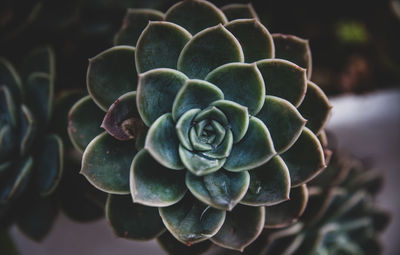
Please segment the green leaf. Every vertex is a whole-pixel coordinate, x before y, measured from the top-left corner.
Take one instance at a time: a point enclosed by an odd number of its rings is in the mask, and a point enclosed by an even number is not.
[[[161,165],[151,157],[150,153],[143,149],[139,152],[138,152],[133,161],[131,167],[130,182],[131,194],[134,202],[139,203],[143,205],[155,207],[164,207],[172,205],[181,200],[187,191],[184,181],[184,173],[171,170]]]
[[[35,175],[36,184],[39,190],[40,196],[47,196],[53,192],[56,188],[62,176],[64,163],[64,155],[63,142],[58,136],[54,134],[46,135],[42,140],[42,146],[40,151],[35,158],[35,166],[36,170]]]
[[[271,206],[280,203],[289,199],[290,185],[290,178],[288,169],[283,160],[278,156],[276,156],[265,164],[255,169],[249,170],[250,178],[250,183],[249,188],[246,194],[240,203],[251,206]]]
[[[157,210],[159,209],[132,203],[131,196],[117,195],[113,195],[109,194],[106,205],[106,217],[112,228],[116,236],[136,240],[150,240],[157,237],[165,231],[165,228]]]
[[[249,114],[256,115],[261,108],[264,102],[265,88],[264,82],[261,74],[255,64],[233,63],[221,66],[207,75],[206,80],[220,88],[224,95],[224,99],[236,102],[237,103],[248,108]]]
[[[160,245],[168,254],[175,255],[188,255],[186,254],[195,255],[200,255],[204,253],[211,247],[212,243],[209,241],[203,241],[199,243],[189,246],[186,245],[181,243],[182,242],[177,241],[175,237],[171,235],[168,231],[167,231],[157,238],[157,240]]]
[[[176,96],[179,91],[188,79],[185,75],[176,70],[163,68],[161,68],[152,70],[140,75],[137,91],[137,102],[138,110],[142,119],[147,126],[150,126],[159,117],[164,114],[172,111],[173,103]]]
[[[281,156],[285,162],[288,167],[291,179],[291,183],[292,187],[300,185],[307,182],[316,176],[322,169],[326,167],[324,151],[318,139],[308,128],[304,128],[300,136],[290,149],[285,152]]]
[[[326,123],[328,119],[330,111],[332,108],[327,97],[321,89],[315,84],[310,81],[308,81],[307,85],[307,89],[305,97],[303,101],[299,107],[299,110],[302,114],[308,121],[306,126],[315,134],[319,134],[322,130]]]
[[[215,235],[221,227],[225,219],[225,211],[214,209],[202,203],[190,196],[187,196],[174,206],[159,208],[160,215],[166,227],[175,238],[181,242],[189,246],[191,245],[208,239]]]
[[[171,169],[180,170],[184,168],[178,154],[179,148],[179,140],[177,134],[175,130],[175,125],[173,121],[171,113],[166,113],[158,118],[152,125],[149,130],[147,134],[145,144],[145,148],[152,156],[155,159],[163,166]]]
[[[0,170],[0,172],[6,168],[8,168],[8,164],[3,161],[11,160],[13,158],[12,154],[17,148],[16,140],[15,135],[12,128],[7,123],[6,125],[0,127],[0,160],[1,164],[5,164],[7,165],[2,165],[2,170]]]
[[[37,133],[37,125],[33,115],[25,105],[21,105],[20,115],[20,119],[19,121],[20,125],[19,130],[19,136],[20,145],[19,147],[21,156],[22,155],[26,155],[29,151],[35,140],[35,137]]]
[[[186,149],[181,145],[179,147],[179,155],[185,167],[194,174],[198,176],[202,176],[219,170],[224,164],[226,160],[225,158],[217,159],[219,158],[211,158],[199,152],[193,152]]]
[[[232,212],[227,212],[225,221],[223,225],[216,235],[211,238],[212,242],[216,244],[225,248],[236,250],[243,252],[244,248],[251,244],[261,233],[263,229],[264,225],[265,217],[265,207],[252,207],[239,205],[234,208]]]
[[[164,19],[164,14],[156,10],[148,9],[128,9],[124,18],[123,23],[121,28],[115,36],[114,39],[114,45],[125,45],[136,46],[137,41],[142,32],[145,28],[148,25],[149,21],[160,21]]]
[[[290,225],[297,221],[298,219],[303,213],[306,207],[308,199],[308,191],[306,185],[302,185],[291,189],[290,194],[290,200],[284,202],[274,206],[266,207],[265,220],[265,228],[282,228]]]
[[[68,125],[68,131],[69,137],[72,143],[77,150],[83,152],[87,146],[90,142],[92,140],[103,131],[100,127],[102,120],[104,116],[104,112],[100,110],[97,106],[92,100],[90,96],[86,96],[81,99],[75,103],[69,112],[68,115],[69,120]]]
[[[232,21],[224,26],[237,38],[240,43],[242,47],[245,59],[245,62],[250,63],[263,59],[269,59],[274,58],[275,53],[274,50],[274,45],[271,34],[269,32],[257,19],[241,19]]]
[[[183,28],[173,23],[161,21],[156,21],[148,23],[149,24],[139,37],[136,48],[136,54],[135,58],[136,64],[136,69],[139,74],[156,68],[169,68],[176,69],[179,55],[186,44],[191,38],[191,34]]]
[[[226,116],[233,134],[233,141],[236,143],[242,140],[246,133],[248,129],[249,123],[249,116],[247,108],[239,104],[232,101],[226,100],[219,100],[212,103],[213,106],[215,106],[223,112]]]
[[[208,82],[199,80],[188,80],[178,93],[175,98],[172,109],[172,115],[175,122],[186,112],[191,109],[200,108],[198,109],[203,109],[216,100],[223,99],[223,92],[219,88],[212,84]]]
[[[186,173],[186,185],[193,195],[201,201],[215,208],[223,210],[232,210],[240,201],[246,193],[250,180],[249,175],[246,171],[235,173],[221,170],[204,176],[198,176],[194,175],[189,172]]]
[[[183,27],[189,31],[193,35],[209,27],[217,25],[221,23],[223,24],[227,22],[225,15],[215,6],[211,3],[206,1],[200,0],[191,0],[187,1],[182,1],[174,5],[166,12],[165,16],[165,20],[179,25]]]
[[[262,121],[255,117],[251,117],[249,123],[248,129],[245,136],[238,143],[234,145],[230,154],[224,166],[228,171],[239,171],[248,170],[262,165],[272,158],[276,154],[275,150],[273,146],[272,140],[268,130]]]
[[[224,138],[222,142],[217,146],[213,149],[209,151],[205,152],[203,152],[204,155],[208,157],[220,159],[226,158],[230,155],[233,145],[233,135],[231,130],[227,130]]]
[[[5,230],[0,231],[0,247],[2,248],[2,252],[4,252],[4,254],[11,255],[19,255],[18,249],[17,248],[10,234],[7,229],[3,229]]]
[[[177,135],[181,145],[185,147],[185,148],[189,150],[193,150],[189,137],[189,131],[192,126],[192,123],[197,114],[202,110],[199,109],[191,109],[186,112],[181,116],[176,124],[175,128],[176,128]]]
[[[262,74],[264,81],[266,85],[266,94],[279,97],[287,100],[295,106],[298,107],[303,100],[307,87],[307,82],[306,73],[305,69],[301,68],[294,64],[285,60],[279,59],[273,59],[271,60],[262,60],[257,62],[257,66]]]
[[[5,85],[9,90],[11,95],[14,99],[17,102],[14,102],[18,104],[21,102],[22,98],[21,98],[23,90],[22,86],[22,82],[17,72],[11,63],[4,58],[0,57],[0,86]]]
[[[127,140],[136,139],[139,135],[139,133],[144,132],[145,127],[139,115],[138,111],[136,107],[136,91],[132,91],[125,94],[118,98],[116,102],[112,104],[110,108],[107,112],[105,116],[101,125],[107,132],[115,138],[123,141]]]
[[[94,101],[101,109],[105,111],[122,95],[128,92],[136,90],[137,82],[137,77],[134,60],[135,52],[135,48],[128,46],[116,46],[102,52],[89,60],[89,65],[87,73],[87,88],[89,93]]]
[[[51,229],[55,221],[59,211],[57,205],[56,201],[53,201],[51,197],[46,199],[38,199],[31,204],[33,205],[29,207],[29,210],[23,211],[17,222],[18,228],[26,235],[37,242],[41,241],[47,236]]]
[[[312,62],[311,53],[309,45],[309,41],[300,38],[292,35],[277,34],[273,34],[273,39],[275,46],[275,58],[285,59],[296,64],[301,67],[307,69],[307,77],[309,80],[311,76],[312,66]]]
[[[272,96],[266,96],[264,105],[260,112],[258,113],[257,117],[263,121],[267,127],[270,132],[275,148],[278,153],[282,153],[288,149],[293,145],[300,135],[307,121],[303,118],[296,108],[290,103],[284,99],[278,97]]]
[[[221,9],[224,13],[228,19],[230,21],[240,19],[258,19],[258,17],[251,3],[247,4],[229,4],[222,7],[221,8]]]
[[[121,141],[117,140],[105,132],[103,132],[92,140],[85,150],[83,155],[82,162],[81,174],[83,174],[93,186],[105,192],[113,194],[130,194],[129,181],[130,168],[133,157],[136,153],[133,142]]]
[[[15,171],[13,171],[12,175],[5,179],[1,180],[0,185],[1,189],[0,190],[0,206],[19,196],[25,189],[27,185],[32,172],[33,162],[32,156],[18,161],[14,167],[13,165]]]
[[[235,62],[244,62],[244,56],[240,44],[234,36],[224,27],[220,23],[220,25],[208,28],[198,33],[186,44],[181,53],[178,60],[178,69],[187,75],[190,79],[204,79],[210,71],[224,64]]]
[[[14,128],[17,124],[17,111],[15,102],[10,90],[7,86],[0,86],[0,125],[9,124]]]
[[[55,54],[52,48],[48,46],[44,46],[46,47],[41,47],[37,48],[32,51],[24,58],[24,62],[22,67],[23,73],[25,77],[29,77],[30,74],[38,72],[47,74],[51,83],[54,83],[55,75],[55,67],[56,69],[55,60]],[[25,94],[29,96],[29,93]]]

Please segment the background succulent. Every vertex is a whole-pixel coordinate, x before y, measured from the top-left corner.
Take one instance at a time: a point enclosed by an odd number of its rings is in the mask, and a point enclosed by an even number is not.
[[[174,237],[187,245],[203,242],[192,246],[192,250],[207,248],[211,241],[227,248],[241,250],[252,242],[261,232],[264,226],[281,227],[292,223],[304,210],[308,195],[305,183],[314,177],[325,165],[324,151],[317,137],[321,133],[330,109],[326,96],[309,78],[311,74],[311,58],[308,41],[292,36],[279,34],[271,35],[259,21],[250,5],[233,5],[222,7],[223,12],[207,1],[191,0],[175,4],[164,14],[155,10],[141,9],[128,9],[123,26],[115,37],[115,46],[90,59],[87,77],[87,87],[90,95],[81,99],[72,108],[69,115],[69,135],[75,146],[84,152],[81,171],[94,186],[110,194],[106,207],[106,215],[117,235],[134,239],[148,239],[157,237],[166,249],[175,254]],[[290,198],[285,207],[276,205]]]

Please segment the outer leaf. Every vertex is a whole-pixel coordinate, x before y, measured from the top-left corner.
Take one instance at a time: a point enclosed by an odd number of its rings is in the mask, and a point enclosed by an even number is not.
[[[179,55],[182,50],[191,37],[190,33],[183,28],[173,23],[157,21],[158,22],[151,22],[141,34],[137,43],[135,60],[136,62],[136,69],[139,74],[156,68],[169,68],[176,69]]]
[[[139,77],[139,82],[137,92],[137,102],[138,110],[142,119],[147,126],[150,126],[159,117],[165,113],[171,112],[172,110],[174,100],[178,92],[188,79],[184,74],[172,69],[160,68],[146,72]]]
[[[10,90],[7,86],[0,86],[0,124],[2,125],[6,124],[10,124],[11,126],[15,127],[17,123],[17,112],[15,102]]]
[[[169,170],[156,162],[146,150],[141,150],[135,157],[132,163],[130,178],[130,188],[133,201],[147,206],[158,207],[163,207],[173,205],[183,198],[187,190],[184,184],[184,173]]]
[[[175,237],[171,235],[168,231],[167,231],[157,238],[158,243],[162,246],[161,247],[169,254],[178,255],[188,255],[186,254],[195,255],[200,255],[204,253],[211,247],[212,243],[209,241],[205,241],[189,246],[186,245],[181,243],[182,242],[177,241]]]
[[[83,152],[92,139],[101,133],[103,131],[100,127],[104,114],[91,99],[89,95],[81,99],[75,103],[69,112],[68,115],[69,120],[68,125],[68,131],[69,137],[72,143],[79,151]]]
[[[82,158],[82,166],[81,173],[87,178],[89,182],[97,188],[105,192],[113,194],[130,194],[129,181],[130,166],[136,151],[132,142],[123,142],[115,139],[105,132],[94,138],[86,148]]]
[[[170,22],[177,24],[183,27],[189,31],[193,35],[209,27],[217,25],[221,23],[223,24],[227,22],[225,15],[215,6],[211,3],[206,1],[200,0],[191,0],[187,1],[182,1],[174,5],[166,12],[165,19]]]
[[[24,62],[22,68],[24,76],[28,76],[33,73],[39,72],[40,73],[44,73],[48,75],[51,83],[54,83],[55,75],[55,54],[52,48],[48,46],[37,48],[31,52],[24,58]]]
[[[134,60],[135,48],[128,46],[116,46],[102,52],[93,58],[89,60],[89,65],[87,73],[87,88],[89,93],[96,104],[105,111],[122,95],[128,92],[136,90],[137,76],[135,69]]]
[[[0,84],[5,86],[9,89],[12,96],[16,102],[14,103],[20,103],[21,99],[22,91],[22,82],[17,72],[11,63],[5,59],[1,57],[0,58]]]
[[[250,244],[260,235],[262,230],[263,230],[265,218],[265,207],[251,207],[239,205],[240,206],[235,207],[233,211],[227,213],[225,221],[223,225],[216,235],[211,238],[212,242],[220,246],[230,249],[238,250],[243,252],[244,248]]]
[[[235,173],[220,170],[216,172],[200,177],[187,172],[186,177],[186,184],[193,195],[201,201],[215,208],[223,210],[232,210],[243,197],[245,195],[249,185],[250,180],[249,175],[246,171]]]
[[[241,171],[251,169],[260,166],[265,163],[269,160],[276,154],[275,150],[273,146],[272,140],[268,130],[262,121],[255,117],[251,117],[249,123],[248,131],[244,137],[238,143],[234,145],[230,155],[225,163],[224,168],[230,171]]]
[[[136,101],[136,92],[134,91],[125,94],[118,98],[117,101],[112,104],[110,108],[107,112],[105,116],[101,125],[107,132],[115,138],[122,141],[126,140],[135,139],[139,136],[139,133],[144,132],[145,127],[140,117],[135,103]]]
[[[198,33],[186,44],[181,53],[178,60],[178,70],[183,71],[190,79],[204,79],[210,71],[226,63],[239,62],[244,62],[244,56],[240,44],[234,36],[225,28],[221,24],[217,26],[208,28]]]
[[[265,102],[263,107],[256,117],[260,118],[264,122],[271,134],[275,148],[278,153],[282,153],[291,147],[301,134],[302,130],[306,124],[306,121],[292,104],[285,100],[281,98],[273,96],[265,96]]]
[[[221,9],[224,13],[230,22],[232,20],[243,19],[258,19],[258,17],[251,3],[247,4],[229,4],[222,7],[221,8]]]
[[[216,100],[223,99],[223,92],[219,88],[212,84],[208,82],[199,80],[188,80],[178,93],[174,101],[172,109],[172,115],[175,122],[186,112],[191,109],[200,108],[198,109],[203,109]]]
[[[332,108],[327,97],[321,89],[315,84],[310,81],[308,81],[307,87],[307,91],[304,99],[302,103],[299,107],[299,110],[302,114],[308,121],[306,126],[315,134],[319,134],[322,130],[328,119],[331,108]]]
[[[191,128],[193,124],[192,123],[197,114],[202,110],[199,109],[191,109],[186,112],[181,116],[176,124],[176,131],[181,145],[185,147],[185,148],[189,150],[193,150],[192,145],[189,139],[189,131]]]
[[[240,63],[232,63],[221,66],[207,75],[206,80],[220,88],[224,94],[224,99],[236,102],[248,108],[249,114],[256,115],[261,108],[264,102],[265,88],[264,82],[261,74],[255,65]]]
[[[175,125],[173,121],[171,113],[166,113],[158,118],[152,125],[149,130],[147,134],[145,144],[145,148],[152,156],[155,159],[163,166],[172,169],[179,170],[184,169],[180,158],[179,157],[179,140],[176,133],[175,129]]]
[[[41,196],[46,196],[52,193],[55,189],[60,181],[63,172],[64,160],[63,161],[64,153],[63,144],[61,139],[55,134],[51,134],[43,138],[42,143],[42,147],[40,151],[37,155],[35,159],[36,160],[35,165],[36,169],[35,176],[36,184],[39,190]]]
[[[311,76],[312,66],[312,62],[311,53],[309,45],[309,41],[300,38],[292,35],[277,34],[273,34],[273,39],[275,46],[275,57],[288,60],[294,63],[303,68],[307,69],[307,74],[308,80]]]
[[[18,138],[20,142],[20,147],[19,145],[20,153],[21,155],[25,155],[28,153],[32,146],[35,139],[35,135],[37,134],[37,122],[32,114],[29,110],[25,105],[21,105],[20,116],[19,124],[20,126],[18,132],[19,130],[19,136]]]
[[[211,158],[201,153],[193,152],[186,149],[181,145],[179,147],[179,155],[185,167],[194,174],[198,176],[201,176],[209,174],[219,170],[224,164],[227,158]]]
[[[250,178],[250,183],[249,188],[246,194],[242,200],[241,199],[241,204],[252,206],[271,206],[280,203],[289,199],[290,185],[290,178],[288,169],[283,160],[278,156],[276,156],[265,164],[253,170],[249,170]]]
[[[206,240],[215,235],[221,227],[225,219],[225,211],[223,211],[208,207],[190,196],[186,196],[185,198],[175,205],[168,207],[159,208],[160,215],[166,227],[175,238],[181,242],[189,246],[196,243]]]
[[[306,185],[304,185],[291,189],[290,196],[290,200],[284,202],[277,205],[266,208],[265,219],[265,228],[280,228],[288,226],[295,222],[303,213],[306,207],[308,199],[308,193]]]
[[[304,128],[299,138],[290,149],[281,155],[283,159],[288,167],[292,183],[292,187],[298,186],[310,180],[318,174],[322,169],[326,167],[324,152],[322,147],[317,137],[308,129]]]
[[[257,66],[262,74],[264,81],[266,85],[266,91],[267,95],[276,96],[287,100],[295,106],[298,107],[303,100],[307,88],[307,84],[306,71],[298,66],[292,63],[285,60],[279,59],[274,59],[272,60],[262,60],[257,62]]]
[[[136,240],[149,240],[155,238],[164,232],[165,228],[159,215],[157,208],[153,208],[134,203],[132,201],[130,196],[113,195],[109,194],[106,205],[106,217],[108,221],[113,229],[115,234],[120,237]]]
[[[225,26],[239,41],[242,47],[245,58],[245,62],[250,63],[263,59],[267,59],[274,58],[275,54],[274,50],[274,45],[271,34],[269,32],[258,20],[259,19],[253,18],[255,19],[244,19],[236,20],[232,21],[225,25]]]
[[[145,28],[148,25],[149,21],[160,21],[164,19],[164,14],[156,10],[148,9],[128,9],[124,18],[123,23],[121,28],[114,38],[114,45],[125,45],[136,46],[137,41],[142,32]]]

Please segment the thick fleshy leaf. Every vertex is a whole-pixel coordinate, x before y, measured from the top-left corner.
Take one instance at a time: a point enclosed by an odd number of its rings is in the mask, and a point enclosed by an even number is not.
[[[289,199],[290,185],[290,178],[288,169],[283,160],[278,156],[276,156],[265,164],[255,169],[249,170],[250,178],[250,183],[249,188],[246,194],[242,200],[241,199],[241,204],[253,206],[271,206],[280,203]]]
[[[178,60],[180,53],[186,44],[191,38],[191,34],[181,27],[173,23],[161,21],[155,21],[150,23],[141,34],[137,43],[135,60],[136,62],[136,69],[139,74],[156,68],[169,68],[176,69]]]
[[[252,207],[240,205],[236,206],[232,212],[227,212],[225,221],[223,225],[216,235],[211,238],[212,242],[213,242],[220,246],[230,249],[238,250],[243,252],[244,248],[250,244],[260,235],[262,230],[263,230],[265,218],[265,207]]]
[[[97,106],[92,100],[90,96],[86,96],[81,99],[75,103],[71,109],[68,114],[69,123],[68,124],[68,131],[69,137],[71,141],[75,148],[82,152],[83,152],[89,143],[98,135],[103,131],[100,126],[102,122],[104,116],[104,112],[100,110]]]
[[[122,141],[127,140],[135,139],[140,135],[138,134],[145,130],[145,126],[140,117],[138,111],[136,107],[136,92],[132,91],[125,94],[118,98],[117,101],[112,104],[110,108],[107,112],[105,116],[101,125],[107,132],[115,138]]]
[[[130,194],[129,181],[130,167],[133,158],[136,152],[134,145],[134,143],[127,141],[121,141],[117,140],[105,132],[103,132],[92,140],[85,150],[82,159],[82,164],[81,173],[87,178],[89,182],[97,188],[105,192],[113,194]]]
[[[171,169],[180,170],[184,168],[182,164],[181,160],[179,156],[179,145],[180,143],[175,129],[175,125],[171,113],[166,113],[158,118],[152,125],[149,130],[147,134],[145,144],[145,148],[152,156],[155,159],[163,166]]]
[[[204,176],[196,176],[187,171],[186,178],[186,185],[194,196],[203,202],[215,208],[223,210],[232,210],[245,194],[248,188],[250,180],[249,175],[246,171],[235,173],[221,170]]]
[[[237,38],[241,45],[245,58],[245,62],[250,63],[263,59],[269,59],[274,58],[275,53],[274,50],[274,43],[271,35],[267,29],[256,19],[242,19],[238,20],[235,20],[225,25],[226,28]]]
[[[220,88],[224,94],[224,99],[236,102],[248,108],[249,114],[256,115],[261,108],[264,102],[265,88],[264,82],[261,74],[255,64],[231,63],[232,64],[227,64],[216,69],[207,75],[206,80]]]
[[[137,76],[134,59],[135,57],[135,48],[128,46],[116,46],[102,52],[89,60],[89,65],[87,73],[87,88],[89,93],[96,104],[105,111],[122,95],[128,92],[136,90],[137,82]]]
[[[214,106],[209,106],[198,114],[195,119],[195,122],[200,122],[204,120],[208,121],[212,121],[212,120],[216,121],[222,125],[225,126],[229,124],[229,122],[225,114],[220,110]]]
[[[55,74],[55,54],[52,48],[46,46],[44,47],[37,48],[32,51],[24,58],[24,62],[22,67],[23,75],[27,77],[30,74],[38,72],[48,74],[52,84],[54,82]],[[30,95],[28,92],[26,95]]]
[[[14,128],[16,125],[18,120],[17,119],[17,111],[14,99],[10,90],[7,86],[0,85],[0,123],[1,125],[8,124],[12,125]]]
[[[251,3],[249,4],[229,4],[222,7],[221,8],[221,9],[224,13],[230,22],[232,20],[243,19],[257,19],[258,17]]]
[[[185,148],[189,150],[193,150],[191,143],[189,139],[189,131],[192,126],[192,123],[197,114],[202,110],[198,109],[191,109],[184,113],[179,119],[176,125],[176,131],[181,145],[185,147]]]
[[[270,132],[275,148],[278,153],[282,153],[291,147],[301,134],[302,130],[306,124],[306,121],[292,104],[285,100],[281,98],[273,96],[266,96],[264,105],[260,112],[258,113],[257,117],[263,121],[267,127]]]
[[[132,202],[131,196],[127,195],[113,195],[109,194],[106,205],[106,217],[112,228],[117,236],[135,240],[148,240],[158,237],[165,229],[157,208],[145,206]]]
[[[223,112],[227,118],[229,123],[229,127],[231,128],[233,135],[233,141],[236,143],[242,140],[246,133],[248,129],[249,125],[249,116],[247,107],[238,104],[232,101],[226,100],[219,100],[212,103],[213,106],[215,106]]]
[[[188,80],[178,93],[174,101],[172,109],[172,115],[174,120],[176,121],[186,112],[191,109],[197,108],[202,109],[206,108],[211,103],[224,97],[223,92],[219,88],[212,84],[208,82],[199,80]]]
[[[24,211],[18,220],[17,223],[18,228],[26,235],[30,238],[38,242],[42,241],[46,237],[50,231],[56,219],[59,210],[58,209],[56,201],[51,198],[45,199],[39,199],[33,202],[29,209],[29,210]]]
[[[234,145],[230,154],[224,166],[224,168],[230,171],[240,171],[252,169],[262,165],[272,158],[276,153],[272,141],[270,134],[267,128],[261,120],[255,117],[250,117],[248,129],[245,136],[238,143]]]
[[[188,195],[174,206],[159,208],[160,215],[166,227],[175,238],[181,242],[189,246],[191,245],[208,239],[215,235],[221,227],[225,219],[225,211],[219,210],[208,206]]]
[[[257,62],[257,66],[261,73],[263,77],[264,81],[266,85],[266,94],[279,97],[287,100],[295,106],[297,107],[303,100],[306,92],[307,86],[307,82],[305,69],[301,68],[294,64],[285,60],[279,59],[274,59],[270,60],[262,60]]]
[[[280,228],[288,226],[295,222],[303,213],[306,207],[308,199],[308,193],[306,185],[304,185],[291,189],[290,194],[290,200],[284,202],[270,207],[266,207],[265,220],[265,228]]]
[[[165,16],[165,20],[179,25],[183,27],[189,31],[193,35],[209,27],[217,25],[221,23],[223,24],[227,22],[225,15],[215,6],[211,3],[203,0],[190,0],[188,1],[182,1],[174,5],[166,12]]]
[[[220,145],[209,151],[205,152],[203,152],[204,155],[213,158],[217,158],[219,159],[226,158],[229,156],[233,146],[233,135],[231,130],[227,130],[224,138]]]
[[[176,96],[179,91],[188,79],[183,73],[172,69],[161,68],[159,69],[152,70],[140,75],[137,91],[137,102],[138,110],[142,119],[147,126],[150,126],[159,117],[164,114],[172,111],[173,103]]]
[[[11,63],[5,59],[1,57],[0,58],[0,86],[4,85],[9,89],[12,96],[16,102],[14,103],[20,103],[21,99],[22,91],[22,82],[17,72]]]
[[[186,149],[181,145],[179,147],[179,155],[182,161],[184,166],[195,175],[200,176],[206,175],[219,170],[224,164],[227,158],[211,158],[199,152],[193,152]]]
[[[0,185],[1,183],[0,196],[0,205],[6,203],[14,198],[18,197],[25,189],[32,172],[33,162],[32,156],[22,160],[17,163],[13,166],[16,171],[10,176],[7,179],[1,180]]]
[[[15,135],[12,128],[8,125],[5,125],[0,128],[0,162],[3,163],[3,161],[10,160],[14,157],[11,156],[17,147],[15,136]],[[7,165],[3,165],[4,168]]]
[[[124,18],[123,23],[121,28],[114,38],[114,45],[125,45],[136,46],[137,41],[142,32],[145,28],[148,25],[149,21],[160,21],[164,19],[164,14],[156,10],[148,9],[128,9]]]
[[[199,243],[188,246],[176,240],[176,238],[167,231],[157,238],[157,240],[160,245],[168,254],[179,255],[188,255],[186,254],[195,255],[200,255],[205,253],[212,245],[213,244],[209,241],[203,241]]]
[[[176,172],[161,165],[151,157],[150,153],[143,149],[136,155],[132,163],[130,178],[130,184],[131,194],[134,202],[153,207],[164,207],[172,205],[176,203],[183,198],[187,190],[184,181],[185,176],[183,172]]]
[[[291,179],[292,187],[298,186],[310,180],[318,174],[322,169],[326,167],[324,151],[318,139],[308,128],[304,128],[300,136],[290,149],[285,152],[281,156],[285,162],[288,167]]]
[[[220,25],[208,28],[195,35],[186,45],[183,49],[179,57],[177,68],[184,73],[190,78],[195,79],[204,79],[210,71],[224,64],[235,62],[244,62],[244,56],[239,42],[227,29],[220,24]]]
[[[20,153],[22,155],[26,155],[32,146],[35,139],[35,136],[37,132],[37,122],[33,115],[30,111],[29,108],[24,105],[21,105],[20,116],[19,125],[20,125],[19,129]]]
[[[300,38],[292,35],[277,34],[273,34],[273,39],[275,46],[275,58],[285,59],[290,61],[294,63],[303,68],[307,69],[307,77],[310,78],[312,69],[312,62],[311,53],[309,45],[309,41]]]
[[[304,99],[300,106],[299,105],[299,110],[302,114],[308,121],[306,126],[315,134],[319,134],[328,120],[329,114],[332,107],[329,102],[328,98],[320,88],[315,84],[310,81],[308,81],[306,94]]]

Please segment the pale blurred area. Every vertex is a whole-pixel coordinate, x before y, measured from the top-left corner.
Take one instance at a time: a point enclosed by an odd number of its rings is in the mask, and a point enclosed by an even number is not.
[[[385,185],[378,198],[379,206],[388,210],[392,213],[392,221],[381,239],[385,246],[385,255],[400,255],[400,195],[400,90],[393,89],[377,91],[362,95],[348,95],[332,98],[333,111],[327,128],[336,136],[339,148],[342,148],[354,155],[371,163],[373,167],[381,170],[385,177]],[[11,230],[22,255],[68,255],[72,254],[83,255],[91,254],[102,255],[158,255],[165,254],[155,241],[145,242],[130,241],[115,237],[111,229],[105,220],[87,224],[75,223],[61,214],[49,236],[40,244],[35,243],[24,236],[15,228]]]

